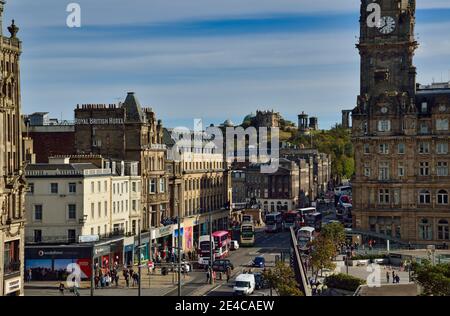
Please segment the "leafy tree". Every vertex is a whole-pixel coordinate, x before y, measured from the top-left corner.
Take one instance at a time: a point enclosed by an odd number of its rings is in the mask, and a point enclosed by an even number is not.
[[[345,230],[344,226],[340,223],[336,222],[334,222],[324,226],[321,231],[321,235],[325,238],[330,240],[335,246],[336,248],[336,252],[344,243],[345,245],[346,237]]]
[[[450,296],[450,264],[438,264],[433,266],[430,261],[426,261],[422,264],[413,264],[413,270],[412,279],[417,283],[423,288],[423,294],[429,296]]]
[[[320,272],[324,269],[328,269],[333,270],[336,266],[333,261],[336,253],[336,247],[332,240],[321,235],[312,241],[311,248],[311,263],[316,273],[315,278],[316,280]]]
[[[271,288],[275,289],[279,296],[303,296],[302,291],[298,287],[293,270],[282,262],[277,262],[274,269],[270,269],[263,272],[263,276],[270,284]]]

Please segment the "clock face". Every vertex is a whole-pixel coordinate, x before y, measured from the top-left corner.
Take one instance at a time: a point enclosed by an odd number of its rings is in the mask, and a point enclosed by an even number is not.
[[[439,110],[441,112],[445,112],[446,110],[446,106],[444,105],[440,105]]]
[[[388,34],[392,33],[395,29],[396,25],[395,19],[394,18],[389,16],[385,16],[380,19],[378,30],[383,34]]]
[[[382,107],[381,110],[382,113],[385,114],[389,111],[388,110],[387,107]]]

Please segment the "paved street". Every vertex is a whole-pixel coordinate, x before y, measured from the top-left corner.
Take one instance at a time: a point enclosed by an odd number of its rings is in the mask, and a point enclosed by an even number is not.
[[[256,234],[256,241],[254,247],[248,248],[241,248],[233,254],[230,258],[236,266],[229,284],[224,281],[216,284],[213,290],[206,295],[211,296],[233,296],[233,285],[235,277],[240,274],[244,270],[249,270],[249,264],[255,256],[264,256],[266,260],[266,266],[270,267],[275,265],[275,256],[281,256],[281,251],[283,248],[287,249],[290,247],[289,232],[275,233],[266,233],[263,231],[258,231]],[[252,295],[259,296],[266,296],[270,295],[269,290],[258,290]],[[251,271],[256,271],[261,269],[254,269]]]

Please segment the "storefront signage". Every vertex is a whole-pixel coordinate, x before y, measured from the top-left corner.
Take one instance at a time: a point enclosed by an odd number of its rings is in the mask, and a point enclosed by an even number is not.
[[[18,278],[14,278],[9,280],[5,280],[4,287],[5,295],[19,291],[20,291],[21,287],[21,279],[19,276]]]
[[[81,235],[83,236],[79,236],[79,242],[82,243],[86,243],[99,241],[99,235]]]
[[[172,226],[167,226],[159,228],[159,237],[164,237],[170,235],[172,232]]]
[[[96,246],[94,249],[94,255],[97,256],[107,255],[111,252],[109,244],[108,246],[104,245],[106,246]]]

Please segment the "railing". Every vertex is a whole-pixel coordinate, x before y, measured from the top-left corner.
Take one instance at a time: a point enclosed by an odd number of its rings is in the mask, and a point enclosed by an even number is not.
[[[13,261],[7,264],[5,262],[4,267],[4,274],[12,274],[18,272],[20,272],[21,267],[21,263],[20,260],[16,260],[18,261]]]
[[[298,283],[300,288],[303,292],[305,296],[312,296],[312,291],[310,283],[309,283],[300,254],[297,243],[297,239],[296,239],[294,230],[291,226],[290,230],[291,244],[291,267],[294,271],[296,276],[297,283]]]

